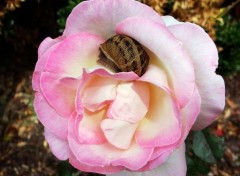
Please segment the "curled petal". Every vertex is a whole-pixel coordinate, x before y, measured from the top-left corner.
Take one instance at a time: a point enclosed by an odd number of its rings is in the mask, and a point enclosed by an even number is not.
[[[81,92],[82,95],[81,98],[82,105],[86,108],[91,111],[95,111],[100,109],[107,105],[105,104],[115,99],[116,93],[116,88],[119,81],[111,78],[99,77],[93,77],[93,79],[92,79],[85,84],[84,88]]]
[[[83,67],[84,68],[91,68],[96,67],[99,53],[99,47],[102,42],[103,44],[103,39],[97,36],[86,33],[79,33],[68,37],[63,40],[61,44],[52,51],[50,56],[49,57],[45,66],[45,70],[51,73],[57,74],[58,75],[77,78],[77,77],[81,76]]]
[[[51,150],[56,157],[60,160],[67,160],[69,157],[70,149],[68,143],[68,142],[65,138],[65,140],[60,138],[55,135],[49,130],[45,128],[45,137],[49,145]]]
[[[92,111],[97,110],[103,107],[108,104],[115,98],[116,94],[116,90],[117,84],[121,81],[131,81],[136,80],[138,77],[139,79],[138,75],[133,72],[129,72],[111,73],[105,70],[106,69],[98,68],[100,69],[89,70],[83,69],[83,73],[80,81],[76,99],[76,111],[80,114],[82,114],[84,104],[88,110]],[[85,88],[86,88],[86,92],[84,93]],[[83,99],[83,96],[85,96],[85,99]]]
[[[182,42],[184,47],[192,59],[194,65],[196,76],[196,84],[200,94],[201,98],[201,108],[199,116],[194,126],[194,130],[199,130],[204,128],[213,122],[216,118],[219,113],[223,110],[225,103],[225,90],[224,81],[222,77],[218,75],[216,75],[215,70],[218,64],[218,53],[215,45],[211,39],[203,29],[196,25],[189,23],[182,23],[184,24],[169,26],[169,29],[173,34],[176,38]]]
[[[127,168],[135,170],[140,168],[144,166],[150,158],[153,151],[153,148],[143,148],[139,146],[136,144],[131,145],[131,147],[127,150],[125,150],[119,149],[108,143],[105,143],[96,145],[92,144],[81,144],[78,139],[78,137],[75,133],[74,128],[75,123],[73,119],[71,119],[75,117],[72,116],[70,121],[69,122],[69,128],[68,139],[71,150],[78,161],[87,165],[96,167],[101,166],[101,167],[116,166],[123,166]]]
[[[61,116],[66,117],[70,117],[70,116],[74,110],[75,106],[75,97],[79,80],[74,78],[70,78],[64,77],[66,78],[61,78],[57,75],[45,72],[43,72],[40,79],[42,93],[47,101]],[[66,95],[68,96],[63,96]]]
[[[111,174],[116,173],[124,169],[124,167],[122,166],[103,166],[105,167],[99,166],[94,166],[88,165],[79,161],[74,155],[75,154],[71,154],[69,158],[69,161],[75,168],[85,172],[90,172],[106,174]]]
[[[214,72],[217,67],[218,63],[218,54],[216,46],[212,40],[206,32],[200,27],[194,24],[188,23],[184,23],[180,24],[174,25],[168,27],[168,28],[177,39],[182,42],[183,45],[192,60],[196,71],[196,73],[197,77],[199,73],[204,71],[203,70],[203,69],[208,70],[210,70]]]
[[[135,82],[133,83],[122,83],[118,85],[117,90],[117,95],[115,99],[111,105],[108,112],[108,117],[110,117],[114,119],[122,120],[133,123],[137,123],[139,121],[144,117],[148,110],[149,102],[149,96],[150,94],[149,89],[146,83],[140,82]]]
[[[182,176],[186,176],[186,170],[187,170],[186,166],[185,153],[185,146],[184,143],[181,147],[174,152],[173,153],[168,159],[167,161],[158,167],[153,170],[144,172],[133,172],[125,171],[110,175],[106,175],[109,176],[177,176],[175,175]]]
[[[150,104],[155,106],[150,106],[145,118],[141,120],[140,124],[136,131],[136,140],[139,145],[146,147],[162,147],[175,144],[181,137],[181,123],[180,119],[179,108],[177,104],[162,90],[154,86],[150,87],[151,96],[150,100]]]
[[[223,78],[221,76],[214,74],[208,72],[208,73],[200,75],[203,77],[197,80],[197,85],[200,93],[201,99],[201,108],[200,113],[193,127],[194,130],[200,130],[206,127],[212,123],[222,111],[225,105],[225,86]]]
[[[34,107],[39,120],[45,127],[45,129],[47,129],[57,136],[62,139],[66,139],[67,138],[68,130],[68,123],[67,119],[59,115],[48,103],[40,92],[37,92],[35,95],[34,103]]]
[[[78,115],[76,116],[81,116],[76,118],[78,119],[71,118],[71,120],[75,120],[75,123],[77,127],[77,131],[78,139],[81,144],[101,144],[106,142],[106,139],[102,131],[100,126],[101,122],[106,116],[106,109],[102,109],[94,112],[89,111],[86,109],[84,109],[83,114],[84,115]]]
[[[150,83],[155,85],[162,89],[166,92],[170,94],[169,95],[171,94],[171,90],[168,84],[168,82],[166,72],[164,72],[164,70],[154,65],[149,65],[147,70],[145,74],[138,79],[140,81],[142,81]]]
[[[132,143],[133,137],[138,124],[133,124],[126,121],[117,120],[113,119],[106,119],[101,122],[101,127],[109,143],[110,143],[116,147],[122,149],[128,149]]]
[[[72,13],[69,16],[66,23],[66,27],[64,32],[64,36],[72,35],[78,32],[87,32],[101,36],[106,39],[114,35],[114,29],[117,24],[123,20],[129,17],[136,16],[144,17],[162,24],[164,24],[160,16],[154,11],[151,8],[136,1],[130,0],[113,0],[115,1],[109,0],[102,1],[96,0],[92,0],[90,1],[86,1],[81,3],[73,9]],[[133,7],[135,8],[128,8]]]
[[[192,127],[198,117],[200,111],[201,105],[201,98],[198,90],[196,86],[193,95],[187,105],[181,110],[182,124],[182,136],[180,142],[181,143],[183,143]]]
[[[125,34],[132,37],[140,43],[149,50],[150,57],[150,61],[157,65],[166,70],[169,77],[168,81],[171,86],[174,90],[177,100],[181,108],[185,106],[190,99],[192,95],[194,89],[195,83],[195,77],[194,68],[191,61],[182,45],[169,31],[166,26],[151,21],[144,18],[133,17],[125,20],[118,24],[116,28],[116,33],[121,34]]]
[[[58,37],[54,39],[53,39],[49,37],[45,38],[41,43],[38,49],[38,59],[41,60],[42,58],[40,57],[44,56],[42,55],[49,51],[50,48],[59,43],[65,38],[61,36],[59,37]],[[43,65],[41,65],[41,69],[43,69],[43,67],[42,67]]]
[[[181,24],[184,22],[180,22],[173,17],[171,16],[162,16],[162,19],[166,25],[167,26],[175,25],[177,24]]]
[[[44,70],[45,65],[50,54],[61,42],[63,39],[63,37],[59,37],[55,39],[48,37],[40,44],[38,51],[38,60],[36,64],[35,71],[34,69],[32,83],[33,90],[38,91],[40,90],[40,78],[41,74]]]

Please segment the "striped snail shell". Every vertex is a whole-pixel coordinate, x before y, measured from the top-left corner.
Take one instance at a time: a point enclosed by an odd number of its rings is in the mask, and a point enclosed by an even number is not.
[[[142,76],[146,71],[149,63],[149,57],[147,53],[143,48],[140,43],[126,35],[115,35],[100,45],[100,53],[98,63],[102,65],[115,72],[131,72],[131,71],[135,72],[138,76]]]

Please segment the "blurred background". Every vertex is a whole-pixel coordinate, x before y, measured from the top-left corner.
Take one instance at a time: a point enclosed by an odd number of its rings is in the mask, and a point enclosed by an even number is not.
[[[60,35],[64,28],[66,18],[74,6],[82,0],[1,0],[0,3],[0,176],[13,176],[18,175],[25,176],[45,176],[58,175],[63,176],[96,175],[96,174],[83,173],[72,168],[65,162],[58,161],[51,153],[43,136],[43,127],[38,121],[33,109],[33,93],[31,85],[31,78],[37,58],[37,50],[41,41],[48,36],[54,38]],[[162,15],[171,15],[182,21],[188,21],[196,23],[203,27],[213,39],[217,45],[220,59],[217,73],[223,76],[226,84],[226,106],[224,112],[218,117],[217,121],[208,128],[202,132],[192,132],[187,140],[187,152],[188,176],[240,176],[240,0],[231,0],[138,0],[148,5]],[[199,143],[204,143],[204,149],[208,154],[199,153]]]

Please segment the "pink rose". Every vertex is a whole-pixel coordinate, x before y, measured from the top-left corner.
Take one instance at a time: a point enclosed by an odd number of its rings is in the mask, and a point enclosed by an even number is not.
[[[218,63],[218,55],[216,47],[208,35],[197,25],[189,23],[182,23],[169,16],[160,16],[149,7],[133,0],[88,0],[76,6],[68,18],[63,35],[55,39],[47,38],[41,43],[38,52],[38,59],[33,76],[33,87],[36,92],[34,106],[39,119],[45,128],[45,136],[54,155],[61,160],[68,160],[76,168],[83,171],[107,174],[126,175],[132,171],[131,175],[143,172],[145,176],[182,176],[186,175],[185,149],[184,142],[190,129],[199,130],[204,128],[214,121],[217,116],[223,109],[225,101],[225,91],[223,78],[215,73]],[[138,41],[146,50],[150,58],[150,62],[146,72],[140,77],[133,72],[123,72],[115,73],[98,64],[100,44],[117,34],[124,34]]]

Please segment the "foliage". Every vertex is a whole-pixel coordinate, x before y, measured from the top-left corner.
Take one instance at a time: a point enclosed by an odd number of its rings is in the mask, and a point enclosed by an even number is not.
[[[63,162],[59,163],[58,168],[58,175],[61,176],[79,176],[80,172],[71,166],[68,161],[61,161]]]
[[[5,1],[1,1],[0,4],[0,34],[1,36],[3,23],[2,21],[5,16],[8,12],[11,12],[17,9],[18,8],[20,8],[21,3],[25,1],[26,0],[3,0]]]
[[[58,17],[57,22],[59,26],[59,32],[61,33],[65,27],[65,25],[67,17],[75,6],[84,0],[68,0],[67,5],[59,9],[57,13]]]
[[[223,156],[225,147],[224,146],[224,139],[216,136],[212,134],[207,130],[209,129],[204,129],[206,130],[200,131],[192,132],[190,136],[187,138],[186,143],[186,153],[187,153],[186,157],[188,169],[188,174],[186,175],[193,176],[197,176],[202,174],[206,175],[209,172],[210,166],[209,164],[214,163],[218,160]]]
[[[215,30],[214,28],[217,22],[217,20],[221,20],[221,18],[220,13],[221,15],[223,9],[220,8],[224,1],[225,0],[206,0],[202,1],[196,0],[184,0],[186,1],[180,0],[141,0],[141,1],[150,6],[154,8],[159,14],[164,15],[169,15],[173,16],[181,21],[186,21],[195,23],[203,27],[214,40],[215,38]]]
[[[221,74],[230,74],[240,70],[240,31],[240,20],[235,20],[229,15],[228,15],[224,17],[224,23],[219,23],[216,29],[217,36],[217,40],[216,41],[221,50],[220,49],[219,56],[220,56],[219,67],[217,71]]]

